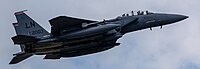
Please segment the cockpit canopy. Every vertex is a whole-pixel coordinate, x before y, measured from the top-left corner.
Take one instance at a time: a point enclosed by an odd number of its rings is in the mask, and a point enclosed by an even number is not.
[[[137,12],[132,11],[127,13],[121,14],[123,15],[119,17],[123,17],[128,16],[141,15],[147,15],[154,14],[154,13],[147,11],[135,11]]]

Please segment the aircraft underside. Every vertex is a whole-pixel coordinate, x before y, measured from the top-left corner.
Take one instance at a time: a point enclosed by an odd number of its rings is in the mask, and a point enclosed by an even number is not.
[[[105,36],[103,35],[98,35],[96,36],[88,37],[84,38],[69,40],[64,40],[64,42],[58,42],[46,43],[34,44],[30,44],[26,45],[26,46],[25,52],[33,53],[37,55],[45,55],[47,56],[43,59],[59,59],[61,57],[72,57],[84,55],[98,52],[106,50],[114,47],[115,46],[119,45],[119,43],[116,43],[117,39],[121,37],[122,36],[118,37],[113,37],[114,35]]]

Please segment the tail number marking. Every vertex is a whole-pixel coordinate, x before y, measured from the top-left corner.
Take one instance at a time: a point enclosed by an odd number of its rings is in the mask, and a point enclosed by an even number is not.
[[[39,29],[41,30],[35,30],[28,33],[30,35],[35,35],[43,33],[43,29]]]
[[[36,26],[34,20],[33,22],[27,23],[25,23],[26,28],[31,28]]]

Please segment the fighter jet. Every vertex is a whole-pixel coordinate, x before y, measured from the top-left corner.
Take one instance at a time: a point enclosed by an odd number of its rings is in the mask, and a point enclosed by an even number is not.
[[[124,14],[115,18],[108,20],[97,21],[78,18],[66,16],[59,16],[50,20],[49,21],[49,22],[51,26],[51,31],[50,33],[43,28],[35,21],[26,14],[25,11],[18,11],[20,12],[15,12],[14,15],[16,16],[17,22],[12,24],[14,27],[16,32],[16,36],[12,37],[13,42],[15,45],[19,45],[21,48],[21,52],[14,54],[13,53],[14,57],[9,64],[15,64],[30,57],[34,55],[45,55],[44,59],[59,59],[63,57],[73,57],[90,54],[99,52],[107,50],[120,45],[120,43],[117,43],[117,40],[127,33],[136,31],[148,28],[150,28],[151,31],[153,27],[161,26],[161,29],[163,25],[171,24],[185,19],[189,17],[187,16],[174,14],[154,13],[146,11],[147,12],[137,12],[134,16],[134,13],[130,14]]]

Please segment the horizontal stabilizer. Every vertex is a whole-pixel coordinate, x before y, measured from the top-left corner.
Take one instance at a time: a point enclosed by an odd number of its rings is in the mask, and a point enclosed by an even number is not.
[[[46,59],[59,59],[62,58],[58,55],[47,55],[43,58]]]
[[[12,39],[15,45],[16,44],[21,44],[33,42],[40,40],[40,39],[30,36],[21,35],[17,35],[17,36],[12,37]]]
[[[20,62],[32,56],[34,54],[30,53],[25,53],[23,54],[17,55],[13,58],[9,64],[15,64]]]

